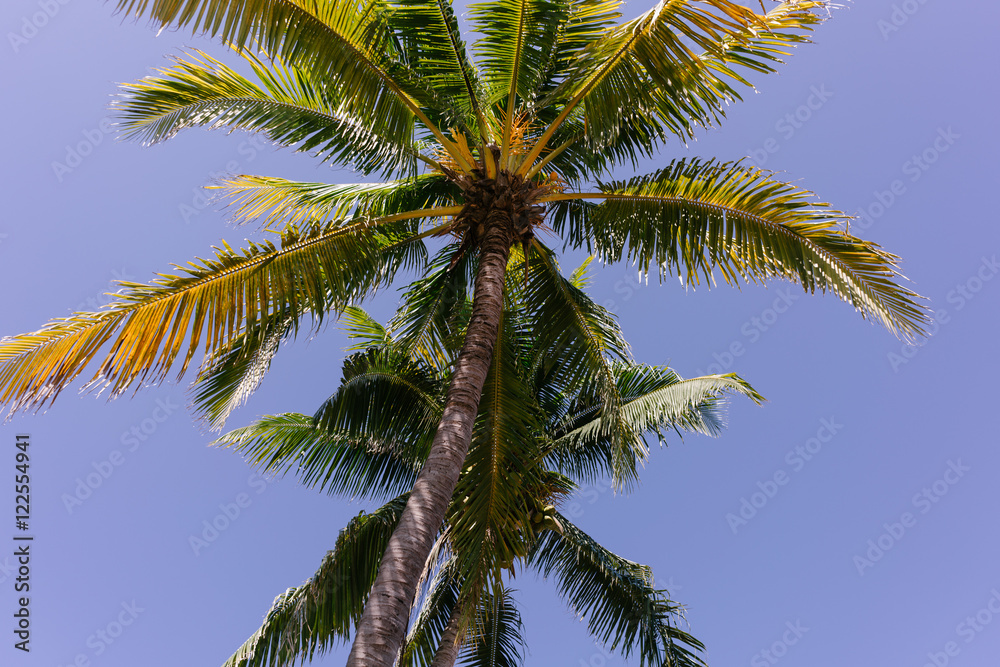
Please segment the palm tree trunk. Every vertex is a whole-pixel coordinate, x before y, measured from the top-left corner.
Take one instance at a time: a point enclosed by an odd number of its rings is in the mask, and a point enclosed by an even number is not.
[[[427,460],[420,472],[399,522],[384,552],[376,579],[361,618],[348,660],[347,667],[392,667],[403,643],[419,578],[435,539],[441,528],[468,450],[484,384],[489,370],[502,310],[505,272],[512,240],[512,226],[509,208],[493,205],[485,221],[485,230],[481,237],[479,266],[475,278],[473,308],[464,343],[456,362],[442,417]]]
[[[441,640],[430,667],[453,667],[456,662],[461,649],[458,633],[460,624],[462,604],[456,603],[448,622],[442,634]]]

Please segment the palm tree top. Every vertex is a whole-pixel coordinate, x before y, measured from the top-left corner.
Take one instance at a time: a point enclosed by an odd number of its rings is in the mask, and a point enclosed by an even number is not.
[[[399,268],[424,265],[426,236],[449,235],[460,240],[455,256],[479,250],[490,210],[505,210],[510,242],[544,248],[535,233],[544,223],[571,247],[586,248],[605,262],[629,261],[661,278],[679,274],[689,285],[782,278],[800,283],[806,291],[830,291],[904,339],[921,335],[929,318],[917,295],[901,284],[897,257],[846,232],[847,215],[815,200],[812,194],[747,165],[694,159],[679,160],[652,174],[621,181],[599,181],[616,167],[653,154],[663,142],[718,123],[751,74],[770,72],[828,11],[829,2],[792,0],[761,14],[727,0],[662,1],[635,19],[618,24],[620,2],[604,0],[504,0],[470,5],[469,20],[478,37],[469,49],[449,1],[437,0],[338,2],[319,0],[119,0],[123,15],[148,18],[155,24],[220,37],[246,60],[253,79],[198,51],[125,88],[117,107],[124,136],[153,144],[192,126],[223,127],[263,133],[275,143],[391,180],[380,184],[307,183],[237,174],[217,186],[234,205],[235,218],[281,229],[281,243],[255,242],[239,252],[225,245],[212,257],[183,266],[181,274],[161,274],[149,285],[123,283],[117,299],[104,310],[52,321],[38,332],[5,338],[0,345],[0,402],[35,410],[50,402],[94,360],[101,361],[88,386],[110,388],[112,396],[165,377],[170,367],[182,374],[196,354],[232,347],[247,331],[264,332],[275,322],[290,322],[294,330],[305,313],[318,322],[390,282]]]

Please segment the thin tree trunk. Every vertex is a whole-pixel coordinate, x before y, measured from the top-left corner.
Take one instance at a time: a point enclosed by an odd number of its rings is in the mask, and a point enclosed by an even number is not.
[[[456,603],[448,622],[442,634],[441,640],[430,667],[453,667],[461,650],[461,646],[459,642],[458,632],[460,624],[461,612],[461,604]]]
[[[487,218],[480,248],[480,260],[475,280],[472,312],[464,343],[456,362],[442,417],[427,460],[419,474],[400,520],[384,552],[379,570],[359,624],[347,665],[351,667],[391,667],[403,643],[420,574],[442,524],[467,454],[483,388],[490,366],[501,314],[506,266],[512,241],[510,212],[494,205]]]

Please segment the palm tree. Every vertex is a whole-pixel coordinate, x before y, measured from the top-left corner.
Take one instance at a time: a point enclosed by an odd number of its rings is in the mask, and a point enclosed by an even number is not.
[[[580,483],[604,476],[634,479],[637,463],[645,460],[644,434],[664,435],[669,428],[717,434],[721,393],[728,391],[761,400],[750,386],[734,375],[681,379],[668,369],[622,359],[609,365],[617,408],[606,405],[607,387],[575,384],[566,360],[597,337],[622,342],[614,317],[583,294],[585,265],[562,283],[591,322],[590,334],[563,348],[540,348],[534,331],[539,317],[524,302],[524,268],[515,256],[508,267],[506,291],[512,301],[499,335],[468,457],[431,556],[423,568],[419,609],[397,664],[449,667],[459,654],[465,636],[465,664],[487,667],[522,663],[521,619],[502,574],[528,568],[555,579],[561,595],[597,639],[646,665],[702,666],[700,642],[677,627],[678,606],[654,586],[650,569],[609,552],[557,511],[554,505]],[[422,341],[412,338],[413,323],[423,320],[425,285],[442,279],[450,270],[442,265],[409,292],[400,314],[387,329],[355,307],[346,312],[348,328],[357,344],[344,364],[340,388],[313,414],[271,415],[221,437],[215,444],[236,448],[266,474],[294,473],[305,485],[365,499],[392,499],[370,514],[363,512],[349,523],[311,580],[278,596],[262,625],[229,660],[224,667],[276,667],[307,659],[347,637],[360,618],[384,551],[405,507],[408,493],[428,453],[445,400],[450,366],[469,311],[465,298],[454,300],[465,315],[431,322]],[[224,400],[225,390],[201,392],[199,405],[207,413]],[[201,386],[228,387],[218,371],[202,377]],[[455,249],[447,247],[439,257],[445,261]],[[618,426],[608,429],[608,420],[618,417]]]
[[[587,248],[605,262],[630,261],[647,274],[679,276],[688,284],[790,279],[809,291],[830,291],[905,339],[920,334],[927,318],[914,293],[899,284],[895,256],[846,232],[847,216],[758,168],[709,160],[678,160],[653,174],[603,183],[616,166],[653,155],[670,136],[683,140],[721,120],[748,72],[768,72],[829,10],[826,1],[789,0],[762,15],[727,0],[664,0],[637,18],[618,25],[618,0],[498,0],[469,7],[478,39],[469,53],[447,0],[117,0],[120,11],[167,27],[183,27],[222,39],[243,58],[256,80],[202,53],[190,53],[156,75],[129,85],[118,107],[126,135],[150,144],[190,127],[226,127],[263,133],[276,143],[389,180],[381,183],[336,185],[237,175],[219,184],[240,221],[257,221],[281,234],[281,243],[253,242],[239,253],[227,246],[147,285],[125,283],[117,301],[102,311],[52,321],[38,332],[5,339],[0,347],[0,400],[18,409],[47,405],[97,357],[101,363],[89,386],[109,387],[112,396],[187,368],[197,351],[229,350],[258,366],[281,337],[294,334],[307,314],[315,325],[391,282],[399,269],[425,266],[428,236],[456,238],[454,263],[475,255],[474,303],[433,444],[386,552],[352,651],[351,665],[389,665],[401,645],[417,583],[462,470],[504,315],[504,274],[514,246],[528,262],[551,274],[552,254],[536,235],[547,224],[569,247]],[[600,377],[604,366],[591,359],[578,373]]]

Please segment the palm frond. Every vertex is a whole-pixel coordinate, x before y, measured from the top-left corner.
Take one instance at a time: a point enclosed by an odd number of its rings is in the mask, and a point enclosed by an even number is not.
[[[145,15],[154,23],[163,27],[189,27],[194,32],[220,37],[234,49],[242,53],[263,52],[267,59],[279,61],[291,68],[312,72],[327,82],[326,87],[345,112],[393,135],[401,128],[412,127],[415,118],[449,150],[452,145],[428,118],[406,86],[414,74],[402,64],[390,23],[391,10],[384,0],[362,0],[358,2],[317,2],[306,0],[118,0],[118,10],[124,14],[139,17]]]
[[[759,404],[763,399],[746,381],[733,374],[704,376],[683,380],[670,368],[633,364],[616,364],[614,371],[616,383],[621,400],[618,425],[627,431],[629,440],[642,439],[645,434],[656,434],[663,443],[666,439],[665,432],[671,429],[679,434],[684,431],[716,436],[725,424],[722,417],[723,396],[728,393],[742,395]],[[552,441],[545,450],[549,465],[579,481],[593,483],[605,476],[615,477],[615,444],[600,423],[604,417],[601,411],[601,390],[585,387],[567,408],[561,419],[551,427]],[[636,449],[635,465],[645,461],[645,451]]]
[[[108,386],[115,397],[134,384],[160,381],[179,358],[179,377],[200,347],[209,355],[229,348],[243,331],[268,332],[267,323],[274,317],[296,319],[308,311],[318,327],[327,311],[340,309],[362,298],[392,277],[397,269],[419,257],[422,244],[406,240],[413,237],[413,221],[359,219],[300,228],[289,227],[282,233],[280,249],[269,241],[250,244],[239,253],[225,243],[211,259],[201,259],[179,268],[184,275],[161,274],[151,284],[123,283],[117,299],[100,312],[76,314],[53,321],[37,332],[4,338],[0,343],[0,402],[13,404],[12,409],[38,408],[50,402],[96,358],[106,342],[113,342],[89,386]],[[418,211],[401,218],[425,215]]]
[[[498,0],[494,2],[477,2],[469,5],[470,17],[476,32],[483,36],[473,45],[477,60],[484,73],[484,82],[491,106],[501,101],[504,121],[501,149],[501,160],[506,159],[510,148],[515,116],[519,110],[516,99],[531,102],[560,25],[553,13],[561,9],[560,4],[551,0]]]
[[[396,498],[372,513],[362,513],[351,521],[339,535],[335,548],[326,554],[318,571],[302,586],[291,588],[276,598],[261,627],[224,663],[223,667],[287,667],[299,661],[304,662],[328,650],[336,643],[347,639],[351,629],[358,621],[372,585],[385,548],[405,505],[408,494]]]
[[[552,151],[532,167],[530,176],[535,176],[541,168],[554,171],[579,189],[587,186],[595,179],[611,171],[615,165],[626,164],[635,169],[641,159],[656,156],[656,147],[669,139],[668,131],[640,109],[622,110],[622,123],[613,139],[599,145],[588,141],[586,135],[587,120],[583,112],[575,113],[562,124],[552,139],[551,144],[562,148],[559,152]]]
[[[509,316],[505,308],[484,388],[463,473],[457,484],[448,517],[450,540],[465,587],[470,591],[469,612],[480,604],[479,596],[498,580],[500,571],[527,552],[530,535],[527,531],[529,509],[524,500],[525,488],[541,490],[540,459],[534,435],[540,431],[538,411],[525,382],[526,363],[519,354]],[[520,478],[520,484],[511,483],[514,478]]]
[[[629,427],[639,432],[656,432],[662,442],[665,438],[662,432],[667,427],[717,437],[724,425],[721,410],[721,397],[725,394],[741,395],[760,405],[764,400],[749,383],[735,374],[713,375],[682,379],[670,368],[636,364],[623,369],[618,375],[619,389],[624,399],[622,412]]]
[[[410,67],[426,86],[461,112],[457,117],[442,118],[444,128],[457,124],[477,131],[484,142],[489,142],[491,129],[484,112],[480,74],[469,58],[451,0],[393,0],[392,23],[401,41],[401,49]]]
[[[656,272],[661,279],[675,272],[690,284],[714,283],[713,270],[718,269],[727,283],[737,283],[737,277],[752,283],[777,276],[800,283],[807,292],[830,291],[905,340],[921,334],[929,318],[915,293],[899,284],[898,258],[870,242],[854,237],[838,227],[849,217],[814,200],[812,193],[775,179],[769,172],[735,163],[693,160],[677,160],[672,166],[651,175],[600,185],[600,192],[551,196],[555,209],[553,225],[572,246],[592,248],[604,262],[613,262],[624,258],[636,264],[642,272]],[[571,198],[597,199],[601,204],[569,202]]]
[[[473,258],[463,251],[459,244],[450,244],[442,249],[430,264],[423,278],[414,281],[404,295],[403,303],[390,323],[389,327],[398,345],[412,355],[438,370],[445,370],[461,345],[461,337],[471,311],[470,293]]]
[[[421,363],[405,357],[401,350],[392,348],[384,349],[372,348],[352,355],[345,360],[342,381],[336,392],[320,406],[315,415],[316,423],[320,428],[360,438],[368,438],[375,442],[397,442],[398,446],[418,451],[428,446],[441,415],[444,384],[434,371]]]
[[[379,323],[360,307],[350,306],[345,308],[341,316],[342,328],[346,331],[349,339],[359,341],[348,347],[346,351],[363,351],[369,348],[384,348],[392,345],[392,339],[386,327]]]
[[[238,223],[256,222],[266,227],[277,224],[296,224],[349,216],[365,216],[382,217],[425,208],[453,208],[456,213],[460,210],[458,189],[439,174],[426,174],[410,179],[380,183],[335,184],[293,181],[280,178],[245,175],[238,175],[224,179],[217,187],[233,209],[231,213],[233,220]]]
[[[591,283],[589,275],[589,267],[595,258],[592,254],[584,260],[571,274],[568,281],[572,286],[582,291],[589,287]]]
[[[622,5],[621,0],[550,0],[550,7],[545,18],[546,22],[554,24],[554,30],[546,31],[544,35],[554,37],[551,42],[539,44],[539,49],[544,57],[534,91],[523,93],[535,128],[532,136],[537,136],[539,129],[552,126],[563,106],[542,104],[563,82],[567,74],[575,67],[577,59],[586,47],[602,38],[621,16],[619,10]],[[558,148],[544,151],[545,159],[530,166],[529,177],[533,177],[547,164],[568,182],[576,183],[585,175],[602,173],[607,165],[621,158],[619,146],[611,145],[594,150],[581,140],[585,137],[583,115],[579,109],[571,112],[555,130],[555,134],[549,144]],[[621,142],[627,149],[629,142]]]
[[[455,631],[449,632],[449,626],[457,625],[458,602],[461,589],[461,582],[453,557],[439,568],[429,586],[429,593],[424,597],[422,605],[409,631],[397,667],[431,667],[439,651],[444,648],[442,642],[459,639],[450,635]]]
[[[782,58],[789,55],[795,45],[809,42],[808,32],[827,17],[834,4],[826,0],[788,0],[777,5],[763,15],[758,15],[749,36],[732,34],[724,37],[720,48],[702,53],[702,60],[706,66],[727,78],[751,88],[753,87],[734,66],[765,74],[776,71],[774,66],[783,63]]]
[[[561,515],[557,515],[564,531],[546,531],[527,559],[545,578],[553,577],[560,592],[574,612],[585,618],[590,634],[627,658],[638,653],[640,665],[680,667],[704,667],[705,663],[695,652],[705,649],[701,642],[677,627],[681,608],[667,597],[667,591],[654,589],[652,572],[648,567],[628,560],[605,549]]]
[[[228,348],[217,350],[204,365],[192,386],[193,406],[213,431],[221,430],[232,412],[245,403],[261,384],[282,341],[292,333],[294,318],[271,317],[263,326],[266,331],[251,330],[240,333]]]
[[[613,387],[612,359],[630,359],[630,350],[613,314],[592,300],[576,283],[584,278],[580,268],[569,278],[563,276],[552,251],[536,241],[528,252],[526,275],[521,307],[531,318],[526,333],[537,356],[544,355],[558,361],[565,375],[562,381],[568,390],[592,378],[603,377]]]
[[[621,423],[621,399],[616,386],[613,359],[628,359],[630,352],[613,314],[594,302],[570,280],[561,274],[551,251],[536,242],[530,255],[527,284],[524,290],[524,306],[533,317],[529,332],[535,354],[534,366],[544,366],[549,383],[556,379],[564,391],[572,391],[588,384],[596,388],[601,396],[599,408],[604,418],[599,424],[603,434],[610,438],[615,458],[615,483],[621,487],[635,482],[637,472],[636,463],[645,457],[645,445]]]
[[[553,43],[541,45],[545,60],[541,68],[536,91],[523,96],[536,101],[544,98],[558,87],[576,64],[576,60],[587,47],[602,38],[621,16],[620,9],[623,4],[620,0],[551,0],[552,7],[546,19],[556,25]],[[545,124],[553,120],[558,112],[558,106],[554,109],[537,105],[534,110]]]
[[[558,144],[574,135],[559,134],[560,127],[582,104],[586,121],[580,126],[592,151],[611,150],[616,154],[646,153],[669,133],[685,138],[693,136],[695,128],[711,126],[725,115],[725,105],[740,98],[734,84],[748,84],[733,67],[739,66],[758,71],[771,71],[770,64],[797,42],[804,41],[801,35],[821,19],[818,10],[825,9],[828,3],[794,0],[763,16],[728,0],[703,0],[698,3],[663,0],[646,13],[607,32],[604,36],[584,46],[560,83],[539,105],[544,108],[560,108],[559,114],[550,123],[521,169],[523,174],[553,139]]]
[[[211,444],[218,446],[231,447],[242,454],[249,464],[266,474],[280,476],[293,473],[305,487],[313,487],[331,494],[345,495],[352,498],[382,499],[411,488],[426,452],[415,452],[404,443],[383,439],[374,441],[320,428],[312,416],[294,413],[287,413],[262,417],[249,425],[222,435]]]
[[[254,83],[231,68],[199,51],[185,59],[177,58],[173,66],[157,70],[157,75],[123,85],[123,96],[114,104],[126,138],[152,144],[171,138],[184,129],[197,127],[238,129],[262,133],[277,144],[310,153],[322,160],[352,165],[364,172],[414,174],[417,160],[436,164],[413,138],[412,117],[397,119],[395,123],[374,123],[363,114],[342,105],[322,78],[305,69],[285,69],[274,63],[265,64],[250,55],[245,56],[261,83]]]
[[[461,667],[520,667],[523,663],[526,652],[524,641],[524,625],[510,590],[501,584],[492,590],[482,599],[476,620],[471,629],[471,634],[460,658]]]
[[[407,358],[392,343],[353,354],[345,360],[341,385],[320,407],[313,417],[291,414],[264,417],[245,427],[223,435],[212,444],[233,448],[242,453],[249,463],[265,473],[283,475],[292,471],[304,485],[339,494],[364,497],[385,497],[411,486],[426,457],[441,411],[442,381],[426,368]]]

